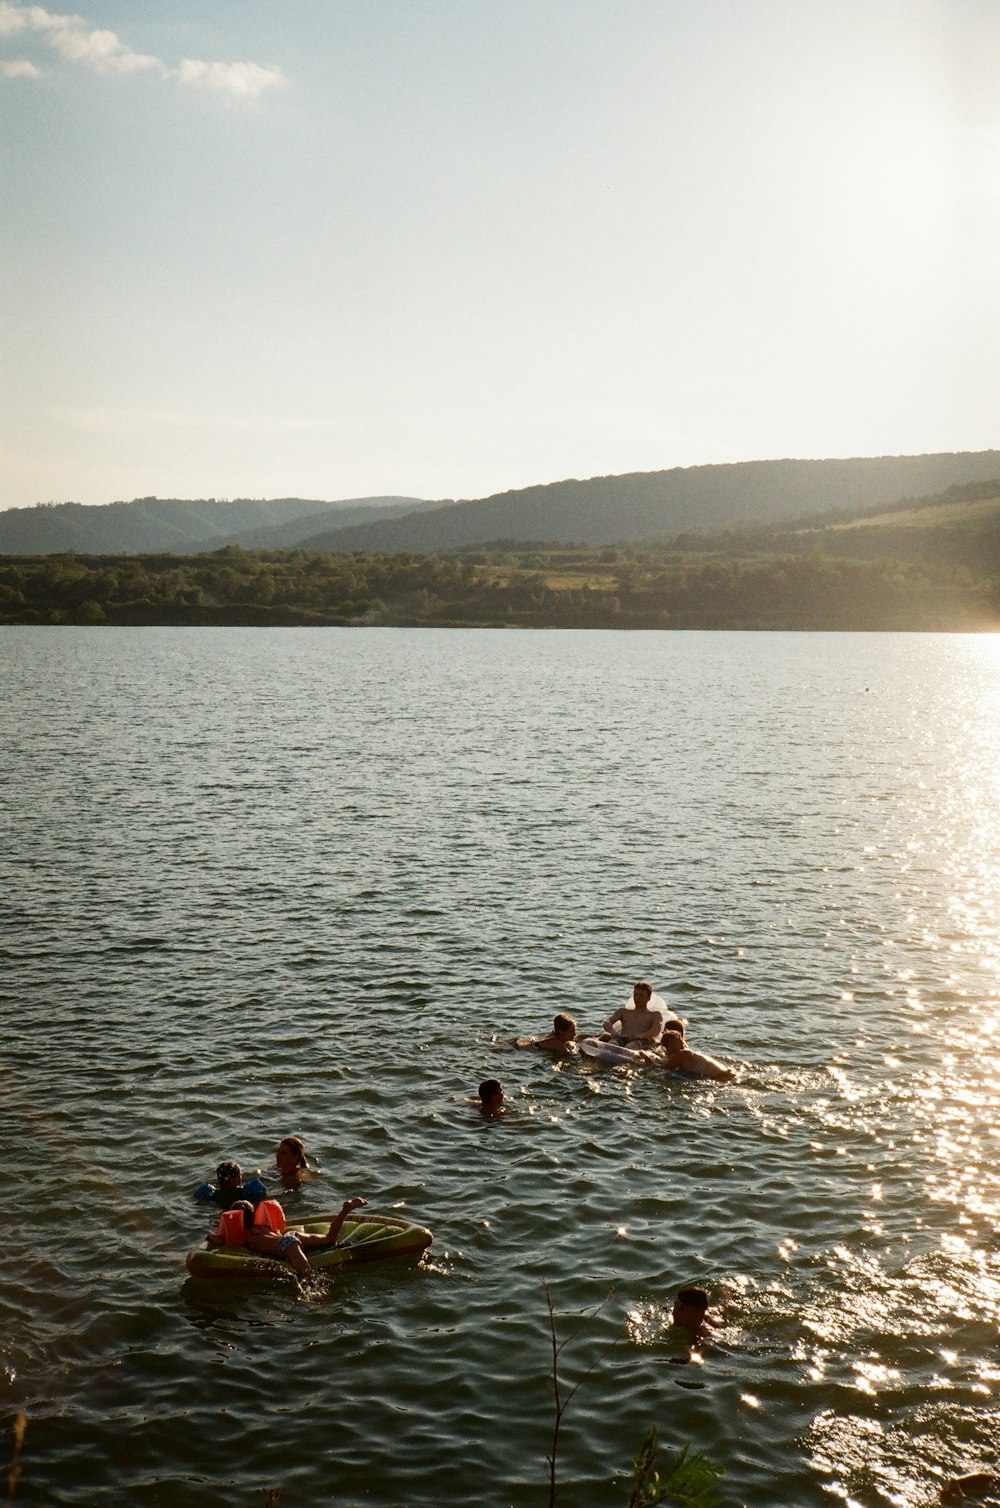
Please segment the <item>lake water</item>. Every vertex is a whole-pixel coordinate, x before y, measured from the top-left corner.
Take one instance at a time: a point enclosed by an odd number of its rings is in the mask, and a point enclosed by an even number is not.
[[[544,1506],[552,1416],[546,1289],[560,1315],[565,1384],[586,1376],[566,1415],[559,1466],[565,1508],[624,1504],[632,1455],[652,1422],[669,1448],[688,1442],[720,1465],[726,1505],[930,1505],[945,1475],[1000,1458],[1000,638],[955,636],[354,630],[0,630],[0,909],[5,1284],[0,1301],[5,1479],[16,1411],[28,1414],[16,1504]],[[266,1170],[286,1133],[301,1133],[322,1170],[286,1208],[330,1210],[351,1192],[434,1228],[430,1259],[351,1271],[308,1296],[291,1283],[237,1290],[186,1280],[184,1257],[209,1225],[190,1193],[224,1155]],[[546,1029],[557,1008],[595,1026],[646,976],[688,1020],[690,1043],[739,1066],[739,1084],[716,1087],[502,1049],[502,1037]],[[703,1282],[721,1304],[721,1325],[699,1361],[680,1361],[664,1326],[674,1290]],[[506,1083],[509,1112],[486,1123],[463,1100],[494,1074]]]

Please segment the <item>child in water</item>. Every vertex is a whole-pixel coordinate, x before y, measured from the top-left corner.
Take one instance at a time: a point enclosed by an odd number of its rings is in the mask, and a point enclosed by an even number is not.
[[[200,1202],[209,1202],[224,1210],[231,1208],[240,1200],[247,1199],[255,1203],[267,1197],[266,1187],[260,1178],[256,1175],[244,1181],[244,1174],[239,1164],[231,1160],[223,1160],[218,1166],[216,1172],[216,1183],[204,1182],[196,1188],[194,1197]]]
[[[300,1137],[289,1136],[282,1139],[275,1153],[275,1161],[281,1181],[281,1188],[286,1191],[299,1188],[309,1173],[309,1168],[304,1143]]]

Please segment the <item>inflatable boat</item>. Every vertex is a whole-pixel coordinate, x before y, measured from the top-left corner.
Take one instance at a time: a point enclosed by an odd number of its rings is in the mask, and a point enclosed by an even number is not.
[[[655,1066],[663,1076],[683,1082],[692,1083],[704,1082],[701,1076],[663,1067],[662,1064],[652,1063],[645,1050],[634,1048],[621,1043],[592,1037],[577,1038],[580,1054],[595,1061],[604,1063],[637,1067]]]
[[[431,1230],[393,1216],[361,1214],[346,1217],[336,1245],[306,1253],[310,1266],[320,1272],[393,1257],[419,1255],[431,1245],[433,1238]],[[275,1279],[295,1276],[287,1261],[239,1247],[211,1247],[204,1245],[189,1252],[186,1262],[189,1273],[196,1278]],[[306,1220],[294,1219],[286,1227],[287,1231],[323,1235],[335,1215],[325,1213]]]
[[[641,1050],[630,1047],[622,1043],[593,1037],[576,1038],[580,1054],[597,1061],[618,1064],[630,1064],[634,1066],[642,1066],[648,1060],[643,1057]]]

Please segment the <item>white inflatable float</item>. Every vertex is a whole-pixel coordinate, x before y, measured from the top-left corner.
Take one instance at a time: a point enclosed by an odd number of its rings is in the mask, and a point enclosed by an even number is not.
[[[642,1066],[645,1061],[642,1049],[634,1048],[622,1043],[595,1037],[577,1037],[577,1043],[581,1055],[601,1062],[617,1064],[630,1064],[634,1066]]]

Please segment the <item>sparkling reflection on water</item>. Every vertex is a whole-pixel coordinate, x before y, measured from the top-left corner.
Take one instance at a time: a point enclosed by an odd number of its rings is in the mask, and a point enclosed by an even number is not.
[[[1000,641],[956,636],[4,629],[0,634],[3,1113],[7,1198],[0,1362],[8,1413],[29,1413],[19,1503],[258,1503],[275,1488],[282,1503],[541,1504],[551,1410],[543,1278],[565,1320],[589,1313],[564,1358],[569,1383],[594,1364],[568,1413],[561,1463],[566,1502],[585,1508],[626,1500],[621,1479],[648,1423],[718,1462],[727,1504],[931,1504],[945,1474],[1000,1458],[1000,1177]],[[323,1168],[292,1205],[329,1209],[352,1190],[434,1226],[430,1261],[349,1274],[309,1298],[292,1286],[221,1294],[184,1281],[183,1254],[205,1229],[189,1190],[225,1154],[264,1167],[286,1132],[301,1132]],[[693,1043],[740,1064],[741,1084],[718,1089],[502,1051],[500,1038],[542,1027],[559,1007],[594,1026],[643,974],[687,1017]],[[665,1310],[680,1282],[704,1281],[723,1302],[722,1326],[699,1360],[679,1365]],[[502,1076],[514,1104],[502,1121],[485,1125],[463,1101],[486,1074]]]

